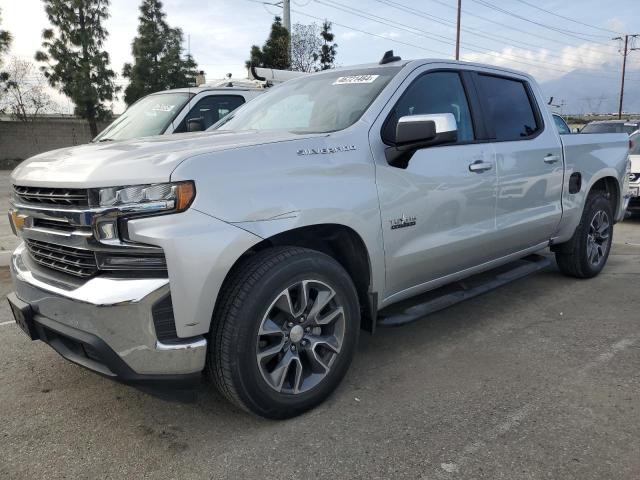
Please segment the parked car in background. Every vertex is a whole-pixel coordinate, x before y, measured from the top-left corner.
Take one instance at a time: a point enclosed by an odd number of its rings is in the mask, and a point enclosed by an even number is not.
[[[566,122],[563,117],[558,114],[553,114],[553,117],[554,123],[557,129],[560,134],[570,134],[572,133],[570,128]]]
[[[615,224],[625,216],[629,138],[625,134],[560,135],[536,81],[527,74],[494,66],[443,60],[404,61],[388,52],[380,63],[328,70],[285,82],[226,116],[208,132],[85,145],[41,154],[23,162],[11,173],[11,223],[22,241],[10,260],[15,292],[8,297],[17,322],[31,339],[45,342],[69,360],[110,378],[136,385],[192,386],[206,372],[229,401],[250,412],[270,418],[289,418],[317,406],[339,385],[356,353],[359,331],[414,321],[433,311],[548,265],[548,258],[531,254],[551,246],[561,273],[584,279],[598,275],[607,262]],[[592,302],[601,301],[596,282]]]
[[[303,75],[303,72],[293,72],[262,68],[251,68],[249,80],[224,79],[199,87],[175,89],[154,93],[141,98],[95,137],[94,142],[118,141],[164,134],[204,131],[240,106],[265,92],[272,85]]]
[[[205,130],[238,107],[264,92],[264,87],[250,82],[228,82],[224,85],[218,85],[168,90],[148,95],[138,100],[94,138],[93,142],[118,141],[164,134],[169,134]]]
[[[640,121],[634,120],[630,121],[622,120],[608,120],[604,121],[594,121],[590,122],[581,129],[579,133],[589,134],[596,133],[623,133],[632,134],[640,129]]]
[[[640,214],[640,132],[637,132],[630,137],[631,147],[629,154],[630,165],[629,184],[629,195],[630,199],[627,211],[632,214]]]

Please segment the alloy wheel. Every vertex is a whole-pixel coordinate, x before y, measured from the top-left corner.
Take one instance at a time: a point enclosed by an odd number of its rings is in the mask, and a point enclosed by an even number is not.
[[[328,374],[340,353],[345,333],[345,318],[344,307],[340,303],[333,288],[321,281],[308,279],[300,281],[290,286],[278,294],[266,311],[259,328],[256,351],[257,363],[262,377],[273,390],[286,394],[299,394],[307,391],[318,385]]]
[[[609,245],[611,225],[609,218],[606,212],[602,210],[598,210],[594,215],[590,224],[587,239],[587,258],[590,264],[597,267],[603,260],[606,254]]]

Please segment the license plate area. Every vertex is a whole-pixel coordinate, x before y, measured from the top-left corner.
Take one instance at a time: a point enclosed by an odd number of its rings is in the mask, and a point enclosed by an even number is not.
[[[6,297],[12,311],[16,323],[31,340],[37,340],[38,336],[33,317],[34,317],[33,310],[30,305],[22,301],[13,292]]]
[[[632,197],[636,197],[640,196],[640,187],[637,187],[633,186],[629,188],[629,196]]]

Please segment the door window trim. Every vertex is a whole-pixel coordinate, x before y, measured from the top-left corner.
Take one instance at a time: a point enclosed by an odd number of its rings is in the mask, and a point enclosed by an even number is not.
[[[540,110],[536,97],[528,80],[514,76],[504,75],[477,70],[471,70],[470,74],[476,90],[481,108],[482,115],[487,135],[487,141],[493,143],[497,143],[532,140],[536,138],[546,130],[546,124]],[[537,125],[539,127],[533,134],[517,139],[510,139],[498,140],[496,137],[494,124],[488,113],[489,109],[486,98],[483,93],[478,80],[478,76],[488,76],[521,83],[523,85]]]
[[[186,129],[186,123],[191,112],[193,110],[202,102],[209,99],[211,97],[230,97],[242,99],[242,103],[235,108],[238,108],[243,105],[248,101],[244,95],[233,93],[215,93],[213,94],[206,94],[201,97],[197,101],[193,102],[193,97],[191,100],[193,105],[186,111],[184,115],[173,129],[173,133],[185,133],[188,131],[186,130],[182,132],[177,132],[184,122]]]
[[[468,141],[443,144],[425,148],[434,148],[446,146],[453,146],[466,145],[480,143],[484,143],[488,140],[479,138],[479,131],[486,136],[486,131],[481,125],[484,119],[482,113],[476,110],[481,109],[481,105],[475,100],[472,100],[473,96],[469,94],[472,88],[476,94],[477,88],[474,82],[466,74],[470,74],[474,71],[454,68],[448,68],[444,67],[427,70],[417,75],[399,96],[390,109],[380,128],[379,134],[384,145],[391,147],[396,145],[385,140],[383,133],[394,112],[396,107],[414,84],[424,76],[433,73],[446,72],[458,74],[467,102],[467,104],[471,117],[474,139]]]

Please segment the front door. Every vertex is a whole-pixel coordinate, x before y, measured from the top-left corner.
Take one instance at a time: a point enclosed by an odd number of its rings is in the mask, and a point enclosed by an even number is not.
[[[497,178],[493,148],[490,143],[476,143],[476,133],[467,94],[468,85],[459,72],[450,70],[417,72],[409,80],[411,84],[395,103],[378,128],[374,125],[369,136],[376,161],[376,177],[379,196],[387,275],[386,300],[425,289],[428,283],[492,259],[495,254],[492,242],[495,231],[495,213]],[[452,113],[457,120],[458,140],[456,144],[430,147],[416,151],[406,166],[391,166],[383,159],[385,147],[392,143],[398,118],[408,115]]]

